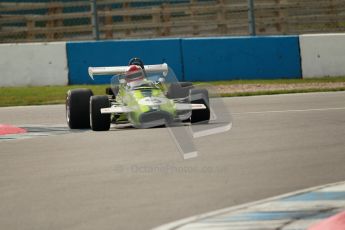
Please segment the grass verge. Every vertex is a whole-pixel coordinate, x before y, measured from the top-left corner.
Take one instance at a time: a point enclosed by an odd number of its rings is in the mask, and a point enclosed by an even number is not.
[[[261,91],[251,92],[246,92],[226,93],[221,93],[220,95],[223,97],[229,97],[248,96],[266,95],[285,94],[301,93],[320,92],[328,92],[345,91],[345,87],[339,87],[337,88],[322,89],[318,88],[306,89],[278,90]]]
[[[76,85],[72,86],[51,86],[29,87],[0,87],[0,107],[9,106],[35,105],[56,104],[60,104],[64,103],[66,93],[69,89],[80,88],[88,88],[92,89],[95,95],[101,95],[105,93],[105,89],[108,85]],[[207,85],[231,85],[256,84],[270,85],[273,84],[297,84],[320,83],[345,82],[345,77],[330,78],[326,77],[327,78],[313,79],[299,79],[263,80],[244,80],[226,81],[206,82]],[[241,96],[264,95],[291,93],[321,92],[332,91],[345,91],[345,86],[325,89],[321,88],[295,89],[259,91],[260,89],[254,92],[246,92],[222,93],[221,96]],[[202,85],[202,82],[196,82],[196,84]]]
[[[328,83],[345,82],[345,76],[341,77],[325,77],[321,78],[301,79],[283,79],[263,80],[241,80],[223,81],[203,82],[195,82],[196,84],[221,85],[228,85],[249,84],[298,84],[319,83]]]
[[[27,87],[0,87],[0,107],[9,106],[35,105],[58,104],[63,104],[65,101],[66,92],[70,89],[77,88],[91,88],[95,94],[104,94],[105,90],[105,85],[76,85],[72,86],[49,86]]]

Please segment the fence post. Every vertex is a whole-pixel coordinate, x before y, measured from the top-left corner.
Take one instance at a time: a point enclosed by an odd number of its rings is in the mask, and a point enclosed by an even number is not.
[[[339,20],[339,13],[338,15],[339,10],[336,6],[333,0],[330,0],[329,5],[329,11],[330,21],[330,25],[332,29],[337,28],[341,28],[341,24]],[[337,16],[333,18],[332,16]]]
[[[199,33],[199,29],[198,24],[197,26],[195,22],[196,20],[197,12],[195,11],[195,7],[197,4],[197,0],[190,0],[191,17],[192,25],[192,34],[194,35],[198,35]]]
[[[128,26],[131,22],[131,17],[129,16],[123,16],[123,19],[124,23],[128,24]],[[124,2],[123,5],[123,10],[127,10],[130,9],[130,3],[128,2]],[[126,35],[131,35],[132,32],[131,29],[126,29],[125,32]]]
[[[161,8],[162,16],[163,26],[162,36],[166,36],[170,35],[170,33],[171,29],[169,24],[170,22],[170,13],[171,15],[169,8],[169,3],[162,3]]]
[[[156,32],[155,36],[161,36],[161,25],[162,27],[161,18],[161,7],[153,7],[152,10],[152,21],[155,26],[156,30],[155,28],[155,34]]]
[[[255,19],[255,15],[254,10],[255,12],[254,4],[254,0],[248,0],[248,23],[249,33],[250,35],[255,36],[256,34]]]
[[[48,20],[46,26],[48,29],[46,35],[46,39],[48,40],[52,40],[65,37],[63,32],[58,32],[52,31],[50,30],[56,28],[54,27],[59,27],[63,26],[63,20],[61,19],[54,19],[52,20]],[[63,13],[63,6],[60,4],[57,5],[56,3],[51,5],[50,5],[48,9],[48,15],[52,15],[59,14]]]
[[[217,14],[218,24],[218,28],[219,34],[226,34],[227,32],[226,16],[225,7],[225,1],[223,0],[219,0],[217,1],[219,9]]]
[[[288,19],[289,19],[288,15],[288,11],[286,11],[286,7],[288,3],[288,0],[278,0],[279,8],[278,7],[279,12],[278,13],[279,21],[281,29],[281,33],[284,34],[288,34],[289,30],[288,25]]]
[[[35,33],[31,32],[33,31],[31,30],[35,28],[35,23],[36,25],[35,21],[31,20],[30,20],[26,22],[27,28],[27,30],[26,37],[28,41],[34,40],[36,38]]]
[[[99,35],[99,25],[98,21],[97,6],[96,0],[90,0],[91,16],[92,29],[93,37],[95,40],[99,40],[100,36]]]
[[[113,37],[113,29],[111,27],[113,24],[113,19],[111,13],[112,9],[111,6],[105,6],[104,9],[105,16],[104,20],[105,34],[105,38],[108,39],[112,39]]]

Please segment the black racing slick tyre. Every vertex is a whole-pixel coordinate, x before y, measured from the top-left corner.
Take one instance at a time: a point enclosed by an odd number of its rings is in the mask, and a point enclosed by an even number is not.
[[[89,102],[90,98],[93,94],[93,92],[89,89],[74,89],[68,91],[66,97],[66,117],[68,126],[72,129],[85,129],[90,128],[89,112]]]
[[[182,86],[180,87],[193,87],[193,83],[191,82],[180,82],[178,83]]]
[[[110,96],[113,98],[111,99],[115,99],[119,91],[119,86],[116,86],[112,87],[108,87],[105,89],[105,93]]]
[[[167,96],[167,97],[171,99],[178,98],[184,98],[189,96],[189,90],[193,88],[194,88],[192,82],[177,82],[175,83],[171,83],[168,89]]]
[[[206,107],[206,109],[197,110],[193,110],[192,112],[191,119],[191,123],[208,123],[210,119],[210,113],[209,98],[208,91],[205,89],[191,89],[190,92],[190,100],[192,104],[204,104]]]
[[[104,108],[108,108],[110,105],[109,101],[108,96],[104,95],[106,96],[92,96],[90,99],[90,119],[91,127],[93,131],[106,131],[110,129],[111,119],[111,114],[101,114],[101,109]]]

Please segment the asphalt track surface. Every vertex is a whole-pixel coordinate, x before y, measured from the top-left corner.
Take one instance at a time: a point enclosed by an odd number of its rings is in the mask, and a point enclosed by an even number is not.
[[[233,114],[233,126],[230,132],[194,139],[200,157],[184,161],[165,127],[141,130],[130,128],[113,129],[108,132],[94,132],[87,130],[82,132],[36,138],[0,141],[0,229],[148,229],[169,222],[186,217],[314,186],[345,180],[345,92],[319,93],[231,98],[224,98],[225,103]],[[46,125],[65,124],[64,106],[60,105],[52,106],[14,107],[0,109],[0,123],[24,126],[29,124]]]

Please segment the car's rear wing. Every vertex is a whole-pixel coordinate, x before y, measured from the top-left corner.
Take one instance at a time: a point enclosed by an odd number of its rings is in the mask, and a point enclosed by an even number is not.
[[[94,76],[103,75],[109,75],[122,74],[126,72],[128,68],[128,66],[115,66],[113,67],[89,67],[88,70],[89,75],[93,80],[94,78]],[[168,65],[165,63],[161,64],[151,65],[145,65],[144,68],[145,72],[148,73],[154,73],[163,72],[163,75],[166,76],[168,72]]]

